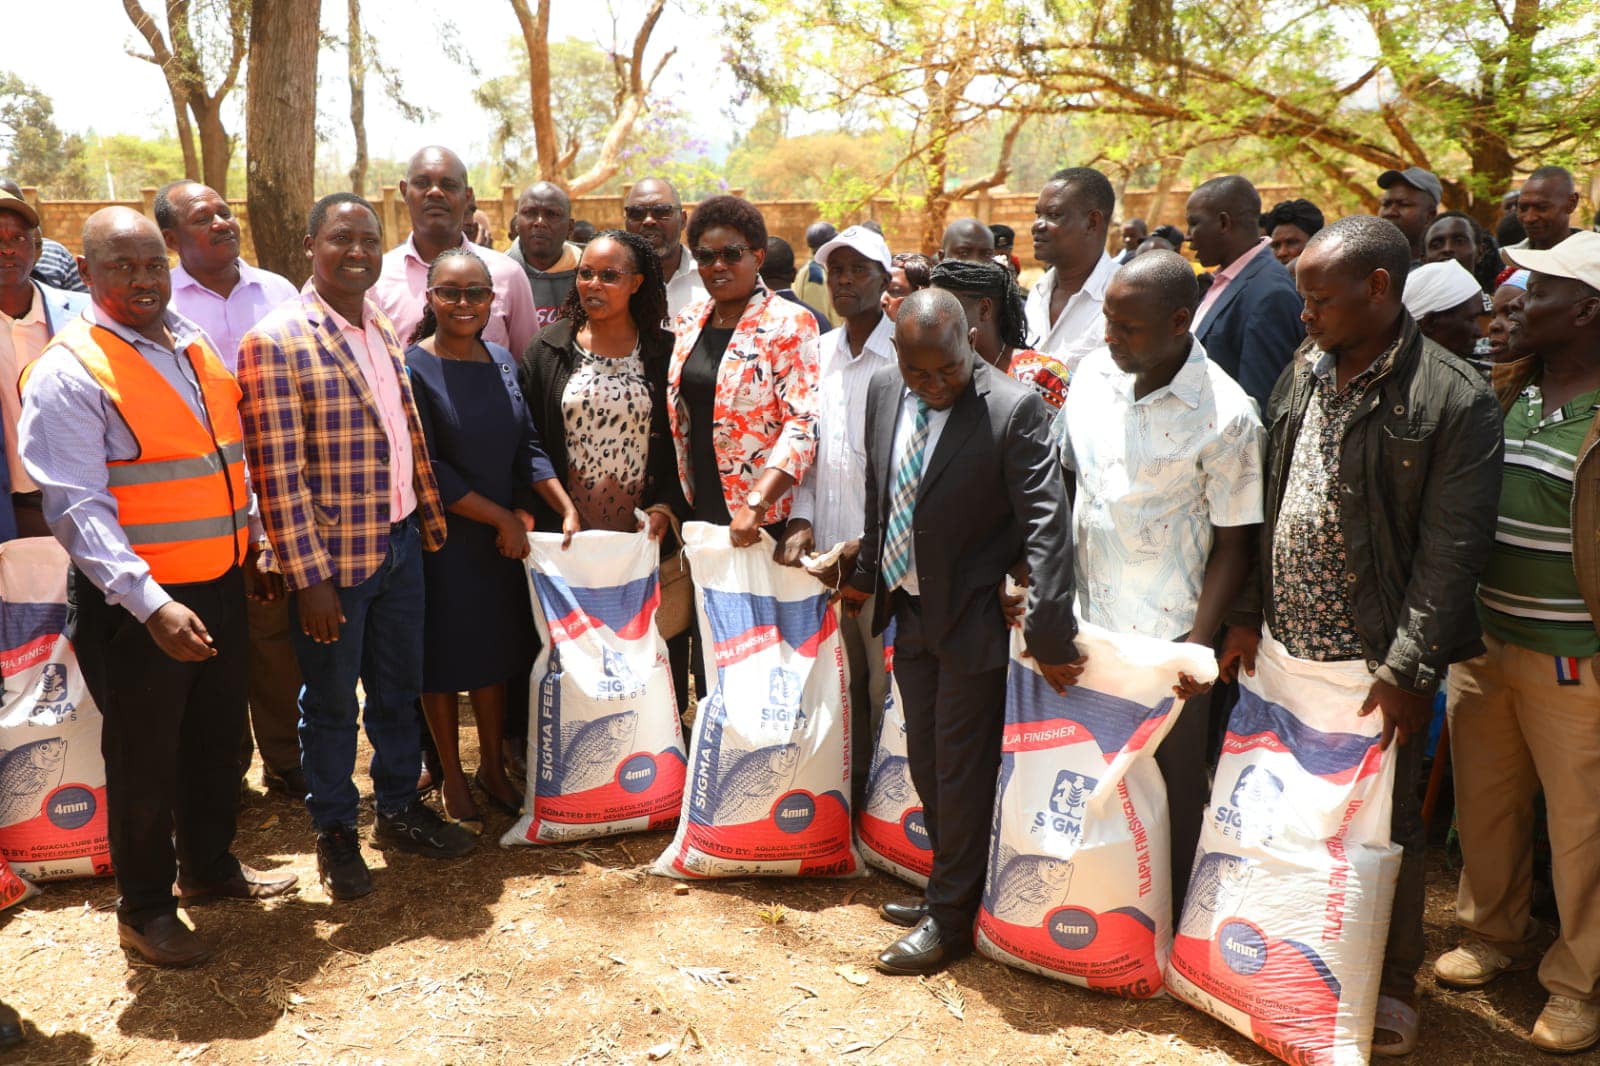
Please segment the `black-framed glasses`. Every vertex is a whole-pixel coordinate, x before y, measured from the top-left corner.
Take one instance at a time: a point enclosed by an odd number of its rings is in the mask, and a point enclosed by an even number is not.
[[[699,248],[694,249],[691,253],[696,263],[702,266],[709,266],[720,258],[724,264],[731,265],[739,262],[750,248],[744,245],[730,244],[719,249]]]
[[[597,280],[601,283],[608,286],[617,284],[625,278],[633,276],[639,273],[638,271],[623,271],[612,268],[606,268],[598,271],[589,267],[581,266],[577,270],[576,275],[578,280],[586,282]]]
[[[636,222],[643,222],[648,216],[660,221],[665,221],[673,217],[678,208],[671,204],[630,205],[624,208],[624,214],[628,221]]]
[[[428,290],[429,294],[446,303],[453,304],[466,303],[470,305],[482,305],[490,302],[494,294],[493,287],[477,286],[463,287],[447,285],[433,286]]]

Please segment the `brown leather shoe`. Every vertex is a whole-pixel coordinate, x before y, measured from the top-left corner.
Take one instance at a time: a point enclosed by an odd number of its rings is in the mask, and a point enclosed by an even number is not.
[[[223,882],[210,885],[188,885],[180,878],[178,884],[180,906],[191,907],[221,899],[264,900],[285,894],[295,889],[298,877],[294,874],[274,875],[268,874],[241,863],[239,874]]]
[[[179,968],[199,964],[209,959],[213,953],[213,945],[188,926],[174,913],[150,919],[141,932],[129,924],[118,922],[119,940],[122,946],[133,951],[146,960],[159,966]]]

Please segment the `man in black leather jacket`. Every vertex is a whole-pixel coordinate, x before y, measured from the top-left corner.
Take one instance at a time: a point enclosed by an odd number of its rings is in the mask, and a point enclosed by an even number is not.
[[[1298,658],[1323,661],[1361,659],[1374,677],[1363,712],[1383,714],[1383,746],[1399,739],[1391,835],[1404,849],[1379,991],[1410,1022],[1374,1033],[1374,1055],[1402,1053],[1415,1034],[1415,973],[1423,961],[1424,837],[1417,795],[1422,755],[1435,692],[1448,664],[1477,655],[1483,646],[1472,598],[1492,544],[1501,478],[1502,438],[1498,404],[1479,373],[1422,336],[1400,302],[1411,249],[1392,223],[1370,216],[1354,216],[1329,225],[1313,237],[1299,261],[1295,280],[1305,303],[1307,338],[1274,388],[1267,410],[1266,495],[1259,572],[1233,617],[1220,660],[1225,678],[1252,671],[1262,624]]]

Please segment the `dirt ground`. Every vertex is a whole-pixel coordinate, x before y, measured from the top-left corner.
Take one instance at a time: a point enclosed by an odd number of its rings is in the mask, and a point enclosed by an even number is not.
[[[223,903],[190,912],[192,922],[224,945],[214,962],[192,971],[167,971],[131,962],[117,946],[114,886],[108,881],[59,882],[0,916],[0,996],[24,1013],[31,1039],[0,1063],[788,1063],[792,1062],[893,1063],[1254,1064],[1275,1061],[1224,1026],[1170,1000],[1122,1002],[970,957],[932,980],[887,977],[871,969],[871,957],[897,933],[874,913],[879,902],[907,894],[904,885],[882,874],[848,881],[743,880],[687,886],[642,872],[671,839],[663,832],[572,845],[502,849],[494,842],[510,821],[492,812],[484,842],[467,858],[443,863],[366,849],[377,889],[363,900],[334,905],[317,883],[311,835],[301,805],[255,791],[241,811],[236,853],[255,866],[298,873],[301,893],[263,906]],[[1412,1063],[1446,1065],[1550,1062],[1521,1041],[1544,1001],[1533,974],[1507,976],[1483,993],[1444,993],[1425,978],[1424,1037]],[[1452,946],[1454,876],[1436,855],[1429,885],[1429,959]],[[1600,1063],[1595,1052],[1567,1062]]]

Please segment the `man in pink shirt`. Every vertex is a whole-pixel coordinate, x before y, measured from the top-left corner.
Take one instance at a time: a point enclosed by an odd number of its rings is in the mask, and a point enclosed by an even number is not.
[[[1213,362],[1235,379],[1262,411],[1288,360],[1305,336],[1300,316],[1303,305],[1289,271],[1269,252],[1270,240],[1260,233],[1261,198],[1252,184],[1242,176],[1230,175],[1207,181],[1193,191],[1186,206],[1189,241],[1201,265],[1215,270],[1213,283],[1197,309],[1193,332]]]
[[[467,242],[461,228],[475,198],[463,162],[449,149],[431,145],[420,150],[409,160],[407,176],[399,185],[411,222],[411,236],[383,256],[381,273],[371,298],[389,318],[403,347],[408,346],[425,308],[428,268],[441,251],[468,246],[490,269],[495,295],[482,339],[503,345],[519,357],[540,328],[537,309],[523,268],[505,254]]]

